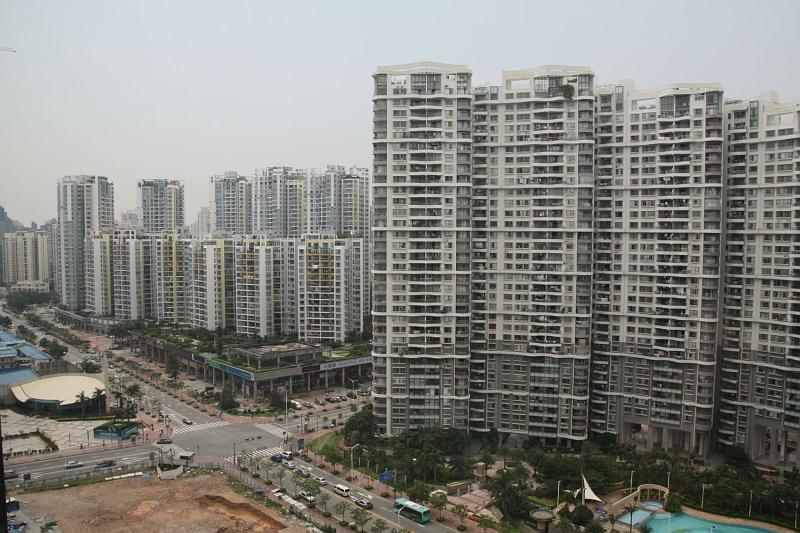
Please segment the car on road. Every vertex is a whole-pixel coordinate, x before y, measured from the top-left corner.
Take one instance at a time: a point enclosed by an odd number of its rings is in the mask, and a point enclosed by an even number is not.
[[[295,464],[293,461],[286,461],[282,463],[287,469],[292,470],[294,469],[296,465]]]
[[[18,473],[16,471],[12,470],[6,470],[5,469],[4,474],[5,479],[11,479],[16,478],[18,477]]]
[[[313,404],[310,402],[307,401],[302,403],[302,405],[306,408],[313,408]]]
[[[107,468],[112,467],[116,465],[116,461],[112,460],[103,460],[105,461],[98,462],[95,466],[95,468]]]
[[[325,477],[321,476],[314,476],[313,479],[321,485],[326,485],[327,483],[327,481]]]
[[[315,399],[314,402],[317,406],[325,405],[325,403],[324,401],[319,399]]]
[[[276,455],[272,455],[270,459],[274,462],[277,463],[282,463],[283,459],[283,457],[279,454],[274,454]]]
[[[292,459],[293,455],[293,454],[291,451],[285,450],[283,451],[282,451],[280,455],[285,459]]]
[[[371,509],[374,507],[373,506],[372,502],[367,499],[355,499],[355,504],[360,507],[366,509]]]
[[[184,418],[183,417],[182,422],[187,425],[192,425],[193,423],[192,419]]]
[[[84,466],[81,462],[73,460],[66,462],[64,468],[67,469],[71,469],[80,468]]]
[[[172,439],[168,437],[162,437],[164,438],[160,438],[157,442],[157,444],[172,444]]]
[[[301,491],[298,493],[298,497],[302,498],[304,500],[309,503],[314,503],[315,501],[315,497],[310,492],[306,491]]]

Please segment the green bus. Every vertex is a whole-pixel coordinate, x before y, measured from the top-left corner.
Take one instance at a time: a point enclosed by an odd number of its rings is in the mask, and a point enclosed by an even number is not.
[[[431,514],[430,509],[426,507],[404,498],[397,498],[394,503],[394,507],[399,514],[416,522],[421,524],[425,524],[431,520]]]

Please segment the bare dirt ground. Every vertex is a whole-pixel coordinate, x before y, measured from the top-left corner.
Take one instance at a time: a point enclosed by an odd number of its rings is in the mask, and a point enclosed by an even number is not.
[[[56,521],[65,533],[91,531],[143,533],[158,532],[195,532],[199,533],[276,532],[285,528],[274,512],[236,493],[228,484],[225,476],[219,473],[211,473],[170,481],[162,481],[153,476],[149,479],[133,478],[45,492],[16,495],[28,515]]]

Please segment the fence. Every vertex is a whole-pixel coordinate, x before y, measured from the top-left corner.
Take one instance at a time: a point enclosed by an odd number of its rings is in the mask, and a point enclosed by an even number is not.
[[[57,475],[49,475],[45,478],[33,479],[26,481],[21,478],[6,480],[6,487],[7,491],[21,491],[42,490],[71,483],[77,481],[95,478],[104,478],[136,472],[144,470],[150,470],[155,468],[156,462],[147,460],[108,468],[99,468],[84,470],[65,470]]]

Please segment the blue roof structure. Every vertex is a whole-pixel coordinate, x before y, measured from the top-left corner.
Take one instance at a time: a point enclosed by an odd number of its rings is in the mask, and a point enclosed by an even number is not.
[[[0,372],[0,386],[14,385],[21,382],[29,381],[38,379],[39,376],[32,370],[28,366],[16,369]]]
[[[17,348],[21,354],[26,357],[32,360],[37,361],[47,361],[51,358],[41,352],[36,348],[30,345],[26,344]]]
[[[6,330],[0,330],[0,342],[10,344],[16,344],[24,342],[24,340],[17,337],[8,331]]]

